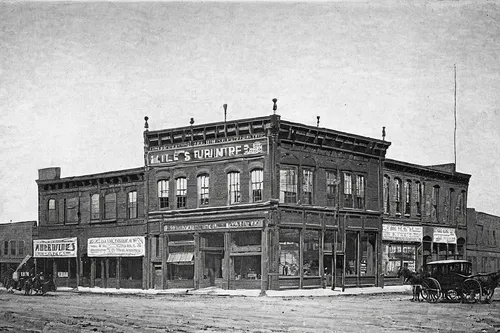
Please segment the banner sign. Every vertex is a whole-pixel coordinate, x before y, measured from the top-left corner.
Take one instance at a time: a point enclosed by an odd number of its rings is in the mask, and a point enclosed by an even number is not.
[[[455,229],[451,228],[439,228],[435,227],[437,228],[433,228],[433,242],[436,243],[442,243],[455,244],[457,243],[457,239]]]
[[[191,145],[184,147],[168,148],[168,146],[162,147],[163,149],[148,152],[148,165],[154,165],[174,163],[182,159],[186,162],[195,161],[204,161],[227,158],[235,158],[247,156],[262,155],[267,154],[267,139],[253,140],[246,139],[241,141],[232,141],[207,145]]]
[[[64,257],[77,257],[77,237],[74,238],[53,239],[37,240],[33,240],[33,249],[34,257],[41,258]]]
[[[410,226],[387,224],[383,224],[382,237],[383,240],[399,241],[412,242],[421,242],[423,237],[423,227],[419,226]]]
[[[88,241],[87,251],[89,257],[128,257],[145,256],[145,236],[134,236],[132,237],[115,237],[93,238],[89,238]]]
[[[164,231],[196,231],[203,230],[224,229],[247,228],[259,228],[263,227],[263,220],[239,220],[241,221],[221,222],[206,223],[192,224],[185,224],[165,225]]]

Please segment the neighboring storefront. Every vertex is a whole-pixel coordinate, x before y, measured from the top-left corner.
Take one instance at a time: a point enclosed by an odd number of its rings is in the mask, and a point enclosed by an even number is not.
[[[419,226],[403,225],[384,223],[382,233],[382,272],[385,276],[392,277],[396,276],[399,269],[405,267],[415,272],[419,267],[420,263],[416,252],[421,248],[423,236],[423,227]]]
[[[79,281],[78,278],[78,261],[77,257],[78,241],[76,237],[72,238],[44,239],[33,240],[33,255],[35,267],[35,273],[42,273],[47,278],[53,277],[57,286],[65,286],[76,287]]]

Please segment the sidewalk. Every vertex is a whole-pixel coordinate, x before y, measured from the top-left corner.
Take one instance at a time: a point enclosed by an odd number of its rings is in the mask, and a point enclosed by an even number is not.
[[[141,289],[126,289],[104,288],[97,287],[93,288],[86,287],[70,288],[60,287],[57,291],[70,291],[80,293],[124,294],[166,295],[197,295],[228,296],[257,297],[261,296],[260,290],[251,289],[227,290],[215,287],[211,287],[200,289],[171,289],[161,290],[149,289],[145,290]],[[271,297],[322,297],[343,296],[366,295],[397,293],[402,294],[411,294],[412,290],[411,286],[406,285],[402,286],[387,286],[383,288],[379,287],[353,288],[346,288],[343,293],[339,287],[334,290],[328,288],[324,289],[303,289],[281,290],[280,291],[270,290],[266,291],[264,296]]]

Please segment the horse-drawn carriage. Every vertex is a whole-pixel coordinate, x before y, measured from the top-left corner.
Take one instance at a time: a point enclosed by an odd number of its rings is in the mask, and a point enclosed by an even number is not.
[[[480,301],[489,302],[493,296],[495,289],[498,285],[500,278],[500,272],[484,274],[472,275],[472,264],[465,260],[443,260],[426,263],[423,268],[423,272],[413,273],[406,271],[401,271],[400,275],[404,276],[406,281],[414,286],[414,299],[420,296],[427,302],[434,303],[442,299],[450,301],[459,301],[469,303],[482,302]]]

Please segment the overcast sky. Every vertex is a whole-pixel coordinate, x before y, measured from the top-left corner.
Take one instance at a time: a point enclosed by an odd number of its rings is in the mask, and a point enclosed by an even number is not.
[[[75,176],[143,166],[143,117],[148,114],[151,130],[188,125],[192,116],[197,124],[224,120],[222,104],[228,103],[228,120],[272,114],[272,98],[278,98],[278,113],[287,120],[316,126],[316,115],[321,117],[320,126],[380,139],[382,126],[387,128],[387,140],[393,142],[386,157],[423,165],[453,163],[454,103],[454,63],[457,68],[457,171],[472,174],[469,189],[469,207],[500,216],[500,167],[500,110],[500,6],[494,1],[412,1],[411,5],[394,1],[337,1],[324,3],[212,3],[119,3],[0,3],[0,222],[37,219],[37,169],[55,166],[62,167],[62,177]]]

